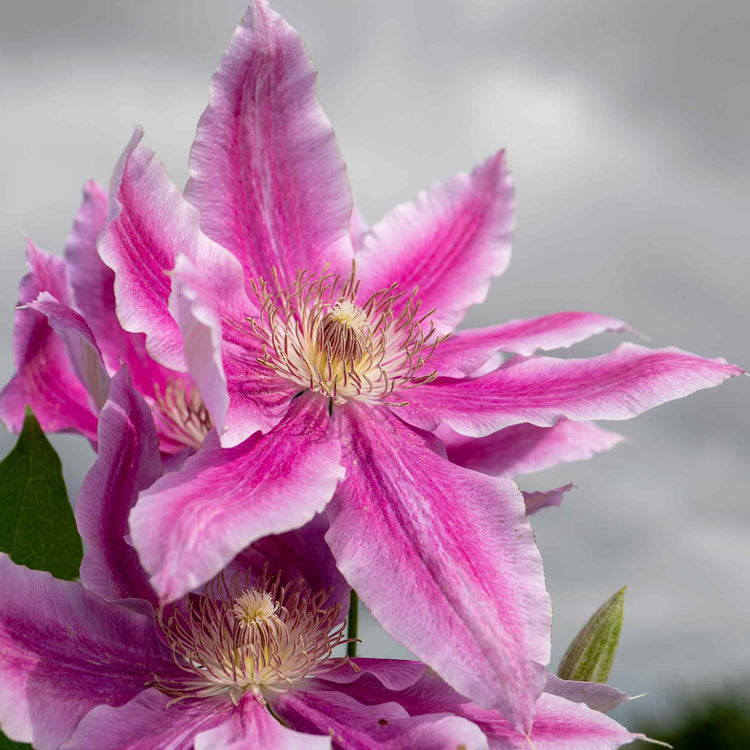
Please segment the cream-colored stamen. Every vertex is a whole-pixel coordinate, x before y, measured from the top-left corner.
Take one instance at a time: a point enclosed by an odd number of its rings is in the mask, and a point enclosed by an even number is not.
[[[276,603],[268,592],[258,590],[253,588],[245,591],[234,601],[233,612],[238,623],[244,628],[280,620],[276,615],[280,604]]]

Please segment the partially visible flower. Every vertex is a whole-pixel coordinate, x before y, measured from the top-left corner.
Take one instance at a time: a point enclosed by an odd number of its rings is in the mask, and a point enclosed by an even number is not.
[[[502,429],[547,430],[546,437],[604,441],[594,427],[572,424],[598,419],[624,419],[740,373],[738,368],[673,349],[655,350],[629,344],[589,361],[535,356],[538,351],[568,346],[598,332],[623,329],[621,321],[578,311],[450,334],[508,264],[514,207],[511,180],[500,152],[474,169],[427,190],[368,230],[353,210],[346,172],[330,126],[315,97],[314,70],[297,34],[262,0],[253,0],[212,81],[210,104],[200,121],[192,151],[186,204],[137,132],[124,154],[112,188],[113,214],[98,247],[114,272],[119,319],[127,330],[145,333],[150,354],[172,368],[187,364],[217,429],[185,466],[143,493],[131,517],[132,540],[162,600],[169,601],[206,582],[252,540],[297,527],[325,509],[331,524],[326,537],[340,569],[384,628],[461,692],[483,706],[501,709],[514,726],[528,730],[549,657],[550,610],[541,563],[520,493],[509,478],[487,476],[457,465],[477,457],[478,443],[446,445],[435,433],[447,429],[470,440],[488,440]],[[571,446],[570,455],[597,449],[587,442]],[[559,493],[535,500],[537,507],[559,500]],[[518,355],[501,364],[498,352]]]
[[[349,593],[322,538],[326,523],[320,516],[300,530],[262,539],[245,551],[218,578],[177,605],[160,609],[125,535],[127,514],[139,490],[159,473],[157,439],[150,412],[123,367],[115,376],[99,422],[99,457],[85,481],[75,510],[86,548],[80,584],[53,579],[49,574],[26,569],[0,554],[0,725],[7,736],[42,749],[118,750],[175,747],[199,750],[236,747],[437,750],[528,747],[529,740],[540,750],[616,748],[638,737],[598,711],[604,700],[608,708],[627,697],[606,686],[571,685],[551,676],[537,707],[535,724],[529,739],[516,732],[497,712],[481,711],[453,691],[418,662],[337,657],[331,651],[344,641],[343,620]]]
[[[110,379],[123,363],[128,364],[136,387],[149,402],[159,433],[159,448],[163,455],[186,454],[197,449],[212,426],[211,419],[189,374],[161,366],[146,352],[144,335],[125,332],[117,317],[113,286],[115,274],[101,261],[96,246],[97,237],[107,223],[107,193],[92,181],[84,187],[83,201],[66,244],[64,260],[36,248],[29,240],[27,255],[29,272],[21,281],[13,337],[14,358],[17,371],[0,395],[0,417],[12,432],[18,432],[22,426],[26,405],[31,407],[45,431],[79,432],[96,444],[97,415],[107,397]]]

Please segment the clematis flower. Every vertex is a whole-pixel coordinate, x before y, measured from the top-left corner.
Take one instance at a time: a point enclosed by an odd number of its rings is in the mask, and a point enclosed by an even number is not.
[[[113,287],[114,273],[100,260],[95,241],[107,222],[108,201],[106,192],[92,181],[84,187],[82,202],[66,244],[64,260],[39,249],[29,240],[27,254],[29,272],[21,281],[13,337],[14,358],[17,371],[0,395],[0,418],[12,432],[19,432],[23,424],[26,405],[31,407],[44,430],[81,433],[95,445],[98,414],[107,397],[110,379],[124,362],[128,365],[136,386],[149,402],[159,433],[159,448],[164,456],[176,456],[175,461],[198,448],[213,424],[189,375],[160,365],[146,351],[144,334],[126,332],[118,322]]]
[[[319,516],[302,529],[261,540],[244,552],[217,579],[176,606],[160,609],[125,535],[127,514],[139,490],[160,473],[156,432],[149,409],[124,368],[116,374],[99,420],[99,455],[82,488],[75,512],[86,547],[80,583],[56,580],[46,573],[29,570],[0,555],[0,725],[7,736],[42,749],[206,748],[393,748],[433,750],[528,747],[528,739],[511,728],[497,712],[483,712],[452,691],[419,662],[334,657],[331,650],[345,641],[342,624],[349,592],[322,538],[326,520]],[[628,697],[611,687],[565,682],[550,675],[530,738],[536,748],[615,748],[638,737],[602,713]]]
[[[483,475],[452,462],[436,430],[445,428],[471,439],[487,439],[501,429],[526,424],[547,428],[599,419],[624,419],[739,373],[740,369],[673,349],[654,350],[626,343],[610,354],[588,360],[557,360],[533,352],[569,345],[592,334],[624,327],[622,322],[587,313],[569,313],[449,334],[508,264],[513,216],[512,186],[501,152],[472,171],[432,187],[367,231],[353,209],[344,167],[330,126],[315,97],[313,68],[297,34],[262,0],[253,0],[212,80],[210,104],[199,123],[185,203],[137,132],[121,159],[112,186],[113,212],[98,245],[103,259],[114,271],[118,314],[125,330],[144,333],[150,355],[172,369],[188,368],[217,429],[185,464],[143,493],[130,518],[131,538],[161,600],[172,601],[209,580],[252,540],[298,527],[325,509],[330,525],[326,538],[341,572],[386,630],[442,676],[455,689],[484,708],[501,710],[512,725],[528,732],[549,657],[550,608],[541,565],[521,494],[510,479]],[[504,363],[495,361],[499,352],[518,355]]]

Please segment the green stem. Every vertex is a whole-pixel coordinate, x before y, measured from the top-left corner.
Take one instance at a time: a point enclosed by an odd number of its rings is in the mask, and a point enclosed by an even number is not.
[[[348,638],[356,639],[358,627],[358,596],[352,588],[350,596],[350,604],[348,616],[348,630],[347,634]],[[357,640],[352,640],[347,645],[347,656],[352,657],[356,657],[357,647]]]

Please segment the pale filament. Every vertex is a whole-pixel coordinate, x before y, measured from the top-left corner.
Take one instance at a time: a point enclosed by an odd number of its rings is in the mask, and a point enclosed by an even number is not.
[[[177,665],[190,676],[186,679],[166,679],[156,676],[151,684],[178,700],[226,694],[236,704],[245,692],[251,691],[262,700],[264,693],[289,690],[297,680],[329,671],[349,662],[347,658],[331,658],[333,649],[350,641],[345,636],[345,622],[341,621],[341,604],[327,605],[332,591],[322,591],[313,595],[303,581],[282,586],[279,576],[271,578],[265,573],[250,586],[250,572],[235,574],[228,583],[222,574],[208,584],[201,595],[189,595],[165,618],[160,610],[157,618]]]
[[[441,340],[429,320],[433,310],[422,315],[415,291],[409,296],[397,291],[395,284],[372,295],[360,305],[355,302],[359,285],[354,268],[346,280],[332,272],[316,278],[309,272],[299,271],[295,282],[288,288],[277,292],[271,290],[264,280],[252,284],[260,306],[259,315],[248,319],[265,352],[259,361],[284,377],[306,388],[319,392],[340,404],[352,399],[377,403],[386,399],[397,389],[413,387],[435,379],[436,371],[425,371],[425,365]]]

